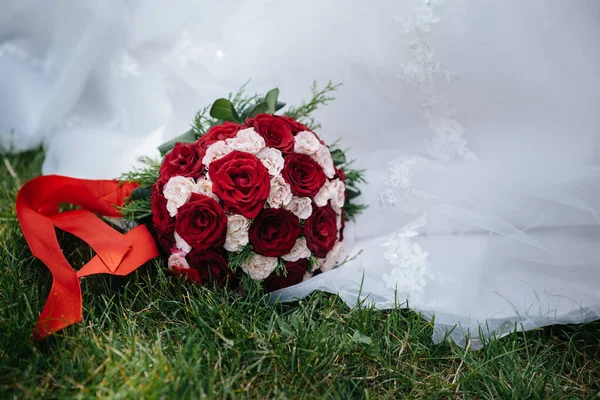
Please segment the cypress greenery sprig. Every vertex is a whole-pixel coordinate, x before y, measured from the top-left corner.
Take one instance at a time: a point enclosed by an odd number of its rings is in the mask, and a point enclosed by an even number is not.
[[[328,104],[336,98],[330,95],[337,91],[342,84],[333,84],[330,80],[324,88],[319,89],[315,80],[311,88],[313,98],[307,103],[303,102],[300,106],[292,106],[283,114],[289,117],[297,120],[305,125],[312,130],[320,129],[321,125],[317,123],[312,115],[320,106],[323,106]]]
[[[139,160],[144,166],[140,168],[136,168],[129,172],[122,174],[119,180],[126,182],[133,182],[138,183],[142,187],[150,187],[158,180],[159,176],[159,171],[161,164],[161,162],[151,158],[152,157],[141,157]]]
[[[351,221],[354,222],[357,215],[361,214],[365,210],[369,207],[365,204],[355,204],[351,202],[346,202],[348,203],[344,205],[344,212],[345,221],[347,222]]]
[[[228,255],[228,263],[231,270],[235,272],[239,268],[252,257],[255,253],[253,249],[252,245],[248,244],[238,252],[230,252]]]
[[[279,257],[277,266],[275,270],[276,275],[281,276],[279,275],[287,276],[288,274],[288,272],[285,265],[285,261]]]
[[[362,255],[363,250],[362,249],[355,254],[356,255],[350,256],[350,255],[346,257],[343,261],[337,263],[334,268],[337,268],[356,259],[361,253]]]
[[[365,184],[365,170],[352,168],[355,160],[347,161],[346,153],[349,149],[343,150],[337,147],[340,141],[339,139],[331,145],[330,149],[335,167],[344,171],[347,197],[344,206],[344,211],[345,221],[354,221],[357,215],[364,211],[368,206],[364,204],[356,203],[356,199],[361,195],[360,184]]]
[[[127,201],[119,210],[128,223],[139,223],[146,219],[150,218],[152,214],[151,198],[149,197],[139,199]]]
[[[247,82],[242,85],[234,96],[231,92],[228,97],[228,98],[239,115],[244,115],[247,109],[252,109],[261,102],[258,94],[250,95],[246,95],[246,88],[250,81],[249,79]]]
[[[119,209],[125,220],[131,223],[142,223],[149,219],[152,215],[151,198],[151,187],[159,178],[160,162],[149,157],[142,157],[138,160],[145,166],[121,175],[120,181],[125,182],[135,182],[140,186],[132,191],[131,195]]]
[[[197,140],[209,130],[211,126],[215,125],[218,121],[207,116],[209,115],[210,106],[206,106],[199,110],[196,114],[192,123],[191,130],[195,137],[195,140]]]
[[[317,269],[320,268],[320,263],[318,259],[312,254],[311,254],[309,258],[309,272],[313,273],[312,272]]]

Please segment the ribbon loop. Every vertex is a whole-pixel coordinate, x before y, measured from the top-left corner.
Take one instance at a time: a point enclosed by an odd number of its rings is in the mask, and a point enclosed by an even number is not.
[[[118,275],[127,275],[148,261],[159,255],[154,240],[145,226],[139,226],[124,235],[115,230],[101,220],[95,214],[110,217],[121,217],[116,207],[122,205],[135,186],[127,183],[121,185],[118,181],[96,180],[87,180],[51,175],[36,178],[25,184],[18,193],[16,203],[16,212],[25,238],[34,256],[41,260],[52,273],[53,281],[49,297],[41,313],[34,332],[34,339],[41,339],[82,319],[82,301],[79,277],[102,273]],[[57,239],[54,227],[73,234],[86,242],[96,251],[97,255],[77,273],[65,258]],[[80,206],[82,209],[61,213],[57,212],[61,203],[68,203]]]

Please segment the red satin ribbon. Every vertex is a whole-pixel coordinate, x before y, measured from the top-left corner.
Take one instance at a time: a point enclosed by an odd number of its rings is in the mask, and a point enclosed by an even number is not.
[[[50,294],[35,327],[34,338],[38,340],[82,320],[82,300],[79,278],[94,274],[127,275],[148,261],[158,256],[158,251],[153,238],[145,226],[139,226],[124,235],[109,226],[96,215],[117,218],[121,217],[116,207],[122,205],[136,186],[128,183],[121,184],[117,181],[97,180],[85,180],[52,175],[35,178],[24,185],[18,193],[16,201],[16,212],[25,238],[34,256],[40,259],[51,271],[53,278]],[[64,256],[56,236],[55,227],[79,237],[90,245],[97,255],[76,273]],[[83,209],[59,213],[58,208],[61,203],[71,203]]]

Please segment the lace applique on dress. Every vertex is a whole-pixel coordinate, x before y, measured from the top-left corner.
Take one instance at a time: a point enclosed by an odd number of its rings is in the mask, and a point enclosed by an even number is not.
[[[380,201],[384,206],[398,211],[403,213],[416,214],[427,208],[427,204],[434,200],[433,197],[421,191],[414,185],[412,167],[419,163],[428,162],[424,158],[415,156],[396,159],[391,162],[388,175],[386,179],[385,189],[380,195]]]
[[[426,37],[427,33],[431,31],[432,25],[440,21],[434,14],[435,8],[442,4],[444,0],[420,0],[420,4],[414,7],[415,16],[402,20],[404,32],[409,37],[411,60],[401,67],[401,78],[410,83],[419,87],[423,96],[423,115],[434,135],[427,147],[428,154],[434,159],[448,161],[459,159],[466,161],[476,160],[476,156],[468,149],[464,135],[465,131],[461,124],[454,118],[455,110],[449,106],[445,96],[437,92],[435,81],[440,79],[448,82],[457,79],[456,75],[442,68],[440,62],[435,60],[435,52]]]
[[[426,213],[419,218],[388,237],[380,245],[385,248],[384,257],[395,267],[390,270],[390,274],[383,274],[384,281],[387,288],[402,293],[407,293],[409,297],[414,300],[423,294],[425,287],[429,281],[435,279],[428,258],[428,253],[423,250],[419,244],[414,242],[412,239],[419,235],[418,229],[426,225],[427,221]]]
[[[454,117],[455,111],[449,105],[444,95],[437,92],[436,80],[452,81],[456,79],[456,75],[442,68],[440,62],[435,60],[435,52],[426,37],[432,26],[439,21],[434,12],[436,7],[442,4],[444,0],[419,0],[419,4],[414,7],[414,16],[402,21],[403,29],[409,40],[411,59],[401,67],[400,77],[407,82],[420,88],[423,100],[423,116],[434,135],[427,145],[427,155],[435,160],[448,162],[453,160],[468,161],[477,160],[476,156],[468,149],[463,126]],[[433,203],[433,197],[419,190],[413,181],[412,169],[415,164],[426,160],[420,157],[406,157],[393,161],[390,165],[386,188],[379,200],[393,212],[412,214],[423,213],[417,220],[403,227],[388,237],[380,244],[385,250],[384,256],[393,267],[389,274],[384,275],[387,287],[407,294],[414,298],[422,294],[427,283],[435,278],[432,272],[427,253],[413,239],[419,234],[418,230],[427,224],[427,210]]]

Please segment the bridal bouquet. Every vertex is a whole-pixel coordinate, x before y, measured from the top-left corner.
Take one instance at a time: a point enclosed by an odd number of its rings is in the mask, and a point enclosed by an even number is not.
[[[79,279],[94,274],[128,275],[146,262],[160,255],[159,248],[163,251],[169,271],[201,284],[225,285],[230,288],[256,286],[271,291],[293,285],[338,265],[343,252],[344,225],[365,207],[354,202],[360,193],[357,186],[364,181],[362,171],[352,169],[343,151],[334,145],[328,147],[315,132],[319,127],[311,116],[316,107],[333,99],[327,95],[337,87],[329,84],[322,90],[313,89],[313,99],[297,107],[291,107],[282,115],[274,115],[286,105],[278,101],[279,90],[273,89],[263,97],[239,94],[218,100],[198,113],[190,130],[159,148],[164,158],[160,161],[144,158],[146,166],[126,174],[119,180],[84,180],[61,176],[41,176],[26,183],[17,194],[16,211],[25,238],[33,254],[47,266],[54,277],[50,294],[35,328],[34,338],[41,339],[82,319],[82,300]],[[70,233],[89,244],[96,254],[86,265],[76,271],[65,258],[57,239],[55,227]],[[108,217],[126,227],[125,232],[112,228],[98,216]],[[63,211],[61,204],[73,204],[80,208]]]
[[[151,226],[157,242],[167,257],[169,270],[199,283],[212,282],[233,287],[240,283],[261,282],[267,292],[293,285],[336,266],[342,258],[345,220],[353,217],[363,207],[352,203],[358,193],[356,186],[362,179],[361,171],[350,169],[343,151],[326,145],[316,132],[294,117],[274,114],[285,105],[277,101],[279,91],[275,88],[263,98],[256,97],[254,103],[237,99],[218,99],[210,109],[210,118],[205,117],[206,109],[197,116],[193,130],[160,148],[165,154],[162,163],[125,175],[124,179],[139,185],[123,209],[123,214],[138,222],[146,222]]]

